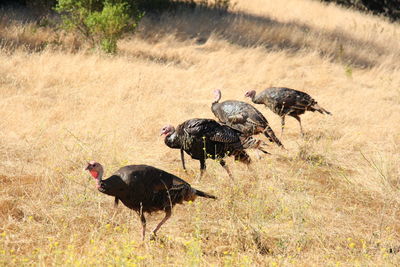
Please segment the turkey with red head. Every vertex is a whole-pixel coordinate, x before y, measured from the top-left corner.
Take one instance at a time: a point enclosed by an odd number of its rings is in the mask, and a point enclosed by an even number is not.
[[[245,149],[252,148],[260,150],[264,153],[269,153],[262,149],[263,141],[254,139],[250,136],[243,136],[240,132],[225,125],[220,124],[214,120],[210,119],[204,119],[194,118],[186,121],[176,127],[169,125],[164,126],[161,130],[161,134],[165,136],[164,142],[169,148],[180,149],[183,168],[186,170],[184,158],[184,151],[193,158],[200,161],[200,176],[201,178],[206,168],[205,160],[209,158],[218,160],[221,166],[225,168],[230,178],[234,179],[224,160],[225,156],[234,156],[236,160],[246,164],[250,164],[251,160]]]
[[[115,197],[115,205],[119,200],[127,207],[135,211],[140,217],[143,229],[142,236],[144,241],[146,229],[146,220],[144,214],[159,211],[165,211],[165,216],[152,232],[154,236],[160,228],[171,216],[173,207],[177,204],[181,204],[185,201],[194,201],[197,196],[208,198],[217,199],[212,195],[193,188],[190,184],[176,176],[160,169],[146,165],[130,165],[123,167],[118,170],[108,178],[103,180],[104,169],[100,163],[91,160],[86,168],[96,181],[97,189],[103,193]]]

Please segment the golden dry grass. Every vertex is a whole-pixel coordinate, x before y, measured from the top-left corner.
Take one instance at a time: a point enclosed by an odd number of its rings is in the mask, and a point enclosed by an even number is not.
[[[164,15],[156,20],[144,18],[137,35],[121,40],[119,56],[107,56],[82,50],[72,53],[65,47],[74,47],[74,41],[31,23],[6,20],[2,14],[0,38],[2,46],[0,56],[0,265],[72,265],[151,266],[157,264],[183,266],[342,266],[394,266],[399,264],[400,212],[400,146],[400,26],[378,18],[308,0],[269,1],[261,0],[239,0],[233,13],[223,16],[211,11],[181,12],[174,16]],[[249,89],[260,90],[268,86],[286,86],[308,92],[334,115],[306,114],[302,117],[307,138],[300,138],[297,122],[289,117],[283,142],[289,151],[270,146],[271,155],[259,159],[251,152],[254,162],[250,170],[229,158],[228,162],[237,180],[234,186],[218,163],[209,160],[206,178],[197,183],[198,162],[188,159],[189,172],[182,172],[178,151],[167,148],[158,132],[165,123],[177,124],[193,117],[213,117],[210,108],[213,88],[222,89],[224,99],[243,99],[244,92]],[[126,164],[151,164],[178,175],[198,188],[219,195],[218,201],[199,199],[195,203],[176,206],[171,220],[160,230],[160,240],[141,242],[139,221],[136,215],[123,206],[113,209],[113,199],[98,192],[88,174],[83,171],[86,161],[93,159],[105,164],[107,174]],[[279,118],[261,106],[257,106],[266,116],[278,134],[280,126]],[[41,42],[53,38],[67,45],[61,49],[46,48]],[[163,217],[161,213],[148,217],[150,228]],[[34,50],[29,44],[38,44]]]

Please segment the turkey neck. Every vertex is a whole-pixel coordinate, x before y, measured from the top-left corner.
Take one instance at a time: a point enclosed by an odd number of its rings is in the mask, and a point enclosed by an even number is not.
[[[216,114],[217,114],[217,111],[219,104],[218,102],[214,102],[213,101],[212,106],[211,108],[213,113]]]
[[[214,110],[214,105],[216,109],[216,107],[219,102],[221,98],[221,94],[219,91],[215,97],[214,101],[212,103],[212,110]]]
[[[171,148],[176,148],[180,149],[181,147],[177,134],[175,130],[171,135],[165,137],[165,141],[164,139],[166,145]]]
[[[218,103],[220,101],[221,97],[221,92],[219,91],[217,91],[215,97],[213,104],[216,103]]]
[[[255,95],[251,98],[253,103],[260,104],[264,104],[264,100],[263,102],[261,95],[260,97],[260,94],[256,95],[258,94],[253,94]]]
[[[99,188],[101,183],[104,171],[102,167],[101,167],[98,172],[98,175],[96,179],[97,187]]]

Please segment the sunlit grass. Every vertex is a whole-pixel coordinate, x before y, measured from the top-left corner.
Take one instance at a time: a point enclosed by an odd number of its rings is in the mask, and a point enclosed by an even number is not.
[[[307,0],[271,1],[239,1],[234,10],[246,12],[251,16],[218,16],[205,12],[183,13],[176,16],[164,15],[155,21],[145,18],[137,36],[120,41],[120,54],[111,57],[85,50],[70,36],[55,36],[51,29],[4,19],[0,21],[0,96],[0,265],[79,266],[141,266],[164,265],[188,266],[397,266],[400,260],[399,193],[400,162],[399,83],[399,26],[371,16]],[[198,182],[199,162],[186,156],[187,171],[182,170],[178,150],[168,149],[159,135],[159,128],[168,123],[176,125],[190,118],[214,118],[210,109],[213,89],[222,89],[223,99],[245,100],[244,93],[250,89],[260,90],[268,86],[285,86],[306,91],[334,115],[306,114],[302,116],[305,138],[301,138],[297,121],[288,117],[282,142],[288,150],[284,151],[272,144],[267,148],[271,154],[258,159],[254,151],[248,151],[253,161],[249,168],[228,157],[227,162],[235,178],[234,184],[218,162],[208,159],[206,175]],[[174,207],[172,218],[161,228],[158,240],[141,242],[141,226],[137,215],[122,205],[114,209],[112,198],[97,191],[93,180],[83,169],[88,160],[96,160],[105,166],[106,176],[126,164],[150,164],[178,175],[197,188],[216,195],[218,200],[201,199]],[[276,133],[280,133],[280,119],[262,106],[256,106],[265,115]],[[148,216],[148,229],[152,229],[163,217],[162,212]],[[52,37],[61,44],[43,47],[42,41]],[[371,62],[364,69],[350,63],[355,62]],[[339,43],[345,44],[341,53]]]

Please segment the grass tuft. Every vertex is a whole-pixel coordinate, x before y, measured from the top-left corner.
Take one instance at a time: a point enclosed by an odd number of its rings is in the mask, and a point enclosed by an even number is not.
[[[136,35],[119,41],[120,54],[107,56],[86,50],[71,36],[55,31],[51,23],[34,24],[26,11],[0,10],[0,265],[143,266],[159,265],[190,266],[398,266],[400,261],[399,192],[400,163],[399,84],[399,26],[376,17],[309,0],[267,1],[261,0],[241,1],[233,9],[222,14],[206,9],[182,10],[172,14],[162,13],[156,20],[145,16]],[[176,125],[190,118],[214,118],[210,109],[213,89],[222,89],[225,98],[247,101],[242,95],[249,89],[261,90],[269,86],[284,86],[306,91],[334,115],[329,116],[308,112],[301,117],[306,137],[301,138],[297,121],[288,116],[282,141],[287,151],[272,145],[261,159],[251,150],[252,164],[248,167],[228,157],[227,162],[235,178],[234,184],[217,161],[208,160],[206,175],[198,182],[199,162],[186,157],[187,172],[182,170],[178,151],[167,148],[159,134],[160,127],[168,123]],[[141,242],[141,227],[138,216],[122,205],[114,208],[114,199],[97,191],[94,181],[83,169],[89,159],[103,163],[107,177],[124,164],[150,164],[178,175],[200,189],[218,196],[216,201],[198,198],[193,203],[175,206],[172,217],[160,230],[158,240]],[[256,106],[267,118],[276,133],[280,132],[280,118],[262,106]],[[155,227],[165,214],[155,213],[148,217],[148,229]]]

